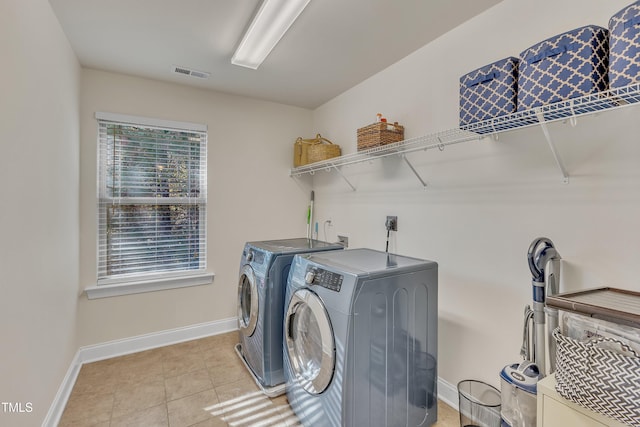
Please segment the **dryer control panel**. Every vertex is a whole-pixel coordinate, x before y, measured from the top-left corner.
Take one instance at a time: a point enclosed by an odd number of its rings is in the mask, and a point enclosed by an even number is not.
[[[305,282],[309,285],[317,285],[334,291],[339,292],[341,288],[343,280],[343,275],[308,265],[305,276]]]

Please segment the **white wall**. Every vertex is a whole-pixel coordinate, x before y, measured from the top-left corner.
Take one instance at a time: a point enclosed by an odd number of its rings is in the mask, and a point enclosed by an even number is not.
[[[210,285],[91,300],[82,295],[79,302],[78,323],[80,345],[87,345],[216,320],[236,317],[237,283],[240,257],[245,241],[302,236],[306,231],[305,214],[309,193],[287,174],[292,162],[293,144],[297,136],[311,135],[311,111],[303,109],[106,72],[85,69],[82,73],[81,98],[81,174],[80,207],[81,223],[80,290],[96,284],[96,150],[97,130],[95,112],[100,111],[208,124],[208,269],[215,273],[214,284]]]
[[[321,172],[302,180],[316,189],[316,211],[321,223],[326,219],[333,219],[326,239],[334,240],[338,231],[350,235],[350,246],[384,249],[386,233],[384,223],[386,215],[397,215],[399,229],[391,241],[393,252],[435,260],[439,263],[439,375],[452,384],[466,378],[477,378],[499,386],[498,373],[507,364],[519,361],[524,305],[531,303],[531,279],[525,254],[534,237],[551,237],[563,258],[563,291],[607,285],[639,291],[640,265],[635,258],[640,252],[640,174],[637,164],[639,157],[640,106],[624,110],[581,119],[576,129],[560,123],[549,126],[570,175],[570,184],[564,184],[539,127],[501,135],[498,141],[488,139],[407,155],[430,186],[425,190],[399,157],[343,168],[345,175],[358,189],[354,193],[338,175]],[[508,56],[514,56],[534,44],[556,34],[591,23],[606,27],[609,17],[628,4],[628,0],[607,1],[589,0],[507,0],[341,95],[314,111],[314,128],[342,147],[345,153],[356,151],[356,129],[373,122],[377,112],[406,126],[407,139],[457,127],[459,77],[469,71]]]
[[[75,330],[78,280],[78,255],[79,83],[80,67],[47,1],[3,0],[0,4],[0,54],[2,58],[2,71],[0,79],[0,174],[2,207],[0,211],[0,270],[2,277],[0,284],[0,342],[2,357],[0,365],[0,401],[13,404],[20,403],[23,413],[8,414],[4,404],[0,407],[0,425],[25,426],[39,425],[44,418],[77,349]],[[31,403],[32,411],[28,412],[27,403]]]

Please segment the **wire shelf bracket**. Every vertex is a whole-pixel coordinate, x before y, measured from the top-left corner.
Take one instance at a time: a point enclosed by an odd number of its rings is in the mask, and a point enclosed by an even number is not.
[[[425,190],[427,188],[427,184],[423,179],[409,160],[406,156],[407,155],[403,153],[401,156],[404,161],[420,182],[422,185]]]
[[[356,188],[346,177],[338,168],[336,165],[332,165],[334,170],[341,176],[344,181],[348,184],[352,191],[356,191]]]
[[[546,122],[542,108],[537,108],[535,112],[540,126],[546,140],[553,155],[557,165],[560,170],[563,177],[563,182],[568,185],[569,181],[569,176],[563,163],[562,160],[557,151]],[[572,120],[576,120],[575,115],[570,119]],[[572,122],[572,126],[575,126],[573,121]]]

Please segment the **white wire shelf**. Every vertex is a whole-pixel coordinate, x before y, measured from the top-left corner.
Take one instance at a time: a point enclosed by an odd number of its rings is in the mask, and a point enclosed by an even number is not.
[[[401,155],[425,188],[426,184],[404,155],[406,153],[437,148],[441,150],[446,146],[480,139],[488,135],[497,135],[501,133],[534,126],[541,126],[543,131],[566,182],[568,182],[568,177],[558,156],[546,126],[547,123],[563,120],[575,121],[578,117],[621,108],[636,104],[640,106],[640,82],[632,85],[555,103],[467,125],[457,128],[404,140],[399,142],[369,149],[290,169],[290,177],[297,177],[307,174],[313,175],[316,171],[329,171],[334,170],[340,174],[355,191],[353,186],[340,171],[340,167],[359,163],[394,155]]]

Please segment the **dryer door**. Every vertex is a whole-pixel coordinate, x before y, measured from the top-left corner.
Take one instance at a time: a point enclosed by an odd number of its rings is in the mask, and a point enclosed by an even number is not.
[[[329,385],[333,376],[335,365],[335,342],[329,316],[320,298],[313,292],[307,289],[299,289],[292,296],[287,309],[285,321],[285,328],[286,346],[294,377],[299,384],[308,392],[312,394],[322,393]]]
[[[257,283],[254,272],[250,265],[245,265],[241,270],[238,287],[238,311],[239,327],[242,333],[246,336],[252,336],[256,328],[258,318],[259,302]]]

